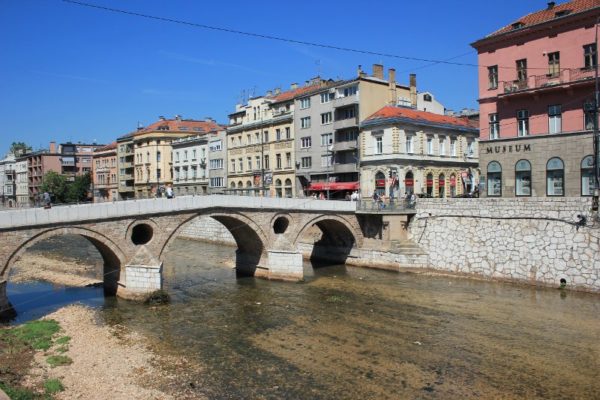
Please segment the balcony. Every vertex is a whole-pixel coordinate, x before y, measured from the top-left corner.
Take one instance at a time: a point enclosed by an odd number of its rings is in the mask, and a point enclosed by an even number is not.
[[[546,74],[534,76],[530,76],[525,80],[508,81],[502,82],[503,86],[503,93],[499,94],[500,97],[508,96],[527,91],[531,91],[545,89],[554,87],[578,84],[592,83],[595,76],[595,69],[582,69],[576,68],[574,69],[564,69],[556,74]]]
[[[333,126],[335,130],[350,128],[358,126],[358,122],[356,117],[352,117],[354,118],[351,118],[339,120],[334,121],[334,122]]]
[[[357,141],[342,141],[340,142],[335,142],[333,145],[333,151],[335,152],[344,151],[355,150],[357,147]]]
[[[333,169],[334,173],[351,173],[358,172],[357,167],[355,163],[347,163],[345,164],[335,164],[333,165]]]
[[[359,99],[357,95],[351,95],[353,96],[340,97],[333,100],[333,107],[335,108],[342,107],[359,103]]]

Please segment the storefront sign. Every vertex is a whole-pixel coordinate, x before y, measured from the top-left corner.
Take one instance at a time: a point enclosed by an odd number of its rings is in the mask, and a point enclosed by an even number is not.
[[[486,147],[486,153],[489,154],[495,153],[496,154],[502,153],[523,152],[527,152],[531,151],[531,144],[526,144],[522,145],[513,145],[491,146]]]

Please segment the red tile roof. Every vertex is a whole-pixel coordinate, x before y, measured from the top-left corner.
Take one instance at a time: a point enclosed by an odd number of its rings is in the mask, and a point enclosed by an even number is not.
[[[546,9],[526,15],[514,22],[498,30],[487,36],[490,37],[515,30],[512,26],[517,23],[523,24],[522,28],[524,28],[546,22],[557,18],[557,13],[566,12],[570,15],[582,12],[593,8],[600,7],[600,0],[575,0],[558,5],[557,5],[550,9]]]
[[[116,141],[105,146],[101,147],[95,149],[95,152],[100,152],[105,151],[112,150],[117,148],[117,144]]]
[[[380,120],[391,118],[401,118],[433,124],[450,125],[461,127],[474,128],[473,122],[465,118],[460,118],[449,116],[436,114],[424,111],[421,111],[408,108],[391,106],[386,106],[368,117],[364,122],[373,122]]]
[[[313,85],[301,87],[280,93],[273,98],[274,102],[280,102],[290,100],[303,95],[310,92],[325,87],[322,83]]]
[[[212,121],[204,121],[185,119],[167,119],[163,120],[160,120],[142,129],[135,132],[134,135],[135,136],[154,131],[175,132],[204,133],[224,129],[220,124]]]

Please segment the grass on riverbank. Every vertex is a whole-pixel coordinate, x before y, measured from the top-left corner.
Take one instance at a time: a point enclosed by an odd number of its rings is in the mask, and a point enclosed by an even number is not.
[[[17,327],[9,328],[0,330],[0,387],[12,400],[47,399],[52,399],[54,394],[65,389],[58,379],[47,379],[41,387],[33,388],[23,387],[22,383],[28,372],[33,362],[36,351],[42,351],[48,355],[47,362],[53,367],[72,363],[71,359],[63,354],[56,355],[52,352],[64,353],[68,350],[69,336],[56,337],[60,330],[59,324],[53,320],[40,320],[26,323]]]

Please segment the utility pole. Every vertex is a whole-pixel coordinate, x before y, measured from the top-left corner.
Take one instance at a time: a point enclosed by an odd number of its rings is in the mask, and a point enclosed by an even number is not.
[[[594,188],[592,208],[595,213],[596,220],[599,218],[598,212],[600,184],[600,164],[599,159],[600,155],[599,153],[600,149],[598,125],[599,90],[598,63],[598,24],[599,20],[596,21],[595,30],[595,85],[593,118],[594,126],[593,139],[594,161]]]

